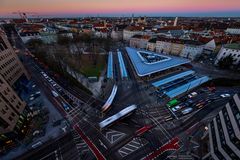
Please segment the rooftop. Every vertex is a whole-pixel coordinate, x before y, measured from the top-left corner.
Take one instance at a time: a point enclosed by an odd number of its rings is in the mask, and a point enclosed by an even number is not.
[[[138,76],[142,77],[143,76],[149,75],[154,73],[162,71],[175,67],[188,63],[190,63],[190,61],[186,59],[172,56],[162,54],[158,54],[153,52],[142,50],[137,49],[128,47],[126,47],[127,52],[129,57],[130,57],[132,63]],[[153,58],[154,56],[156,60],[152,60],[148,58],[152,58]],[[148,56],[143,56],[145,55],[149,55],[149,57]]]
[[[227,44],[223,47],[230,49],[234,49],[239,50],[240,48],[240,44],[234,43],[230,44]]]
[[[125,28],[125,30],[132,31],[142,31],[144,29],[140,26],[129,26]]]
[[[137,34],[132,37],[132,38],[145,39],[147,40],[151,38],[151,36],[147,35],[141,35]]]

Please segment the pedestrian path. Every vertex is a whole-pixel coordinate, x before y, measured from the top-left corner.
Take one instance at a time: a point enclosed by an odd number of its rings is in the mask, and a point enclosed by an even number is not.
[[[119,154],[123,157],[124,157],[132,153],[142,147],[146,145],[147,143],[147,141],[141,138],[133,138],[133,140],[128,143],[124,146],[118,150]]]
[[[126,134],[122,132],[113,130],[108,130],[105,134],[106,139],[110,142],[109,143],[113,144],[114,143],[118,141],[123,138]]]

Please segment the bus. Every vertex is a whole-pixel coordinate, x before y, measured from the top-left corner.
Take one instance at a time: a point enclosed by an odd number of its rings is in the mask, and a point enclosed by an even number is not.
[[[170,108],[175,106],[180,103],[177,99],[174,99],[170,101],[167,103],[168,108],[169,107]]]
[[[118,85],[114,85],[111,93],[108,99],[105,103],[102,108],[101,107],[102,112],[107,112],[110,108],[115,97],[117,92],[118,87],[116,86]]]
[[[101,130],[107,127],[108,127],[119,120],[120,120],[132,114],[137,108],[137,106],[136,105],[133,105],[129,106],[119,112],[108,118],[104,120],[99,123],[99,126]]]

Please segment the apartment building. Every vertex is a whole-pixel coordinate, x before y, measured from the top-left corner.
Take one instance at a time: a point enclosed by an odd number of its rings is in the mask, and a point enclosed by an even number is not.
[[[25,133],[26,125],[25,123],[27,118],[27,110],[26,103],[22,100],[18,94],[21,92],[21,85],[29,79],[29,77],[26,71],[17,56],[9,42],[4,32],[0,28],[0,146],[3,146],[14,141],[18,137]],[[25,125],[25,130],[24,128]]]
[[[201,43],[197,41],[186,41],[184,44],[184,46],[180,54],[181,57],[187,58],[191,60],[193,60],[200,56],[203,52],[204,48],[204,45]]]
[[[215,61],[215,65],[217,65],[221,59],[226,58],[224,57],[230,56],[232,57],[234,61],[234,62],[232,63],[236,65],[240,63],[240,44],[236,44],[237,43],[233,44],[227,44],[222,47],[219,52],[217,56]]]
[[[236,35],[240,35],[240,28],[227,28],[225,32],[229,34]]]
[[[30,78],[29,77],[21,62],[20,61],[17,56],[9,42],[5,33],[0,29],[0,73],[4,78],[10,86],[13,86],[20,77],[24,75],[28,78]]]
[[[159,53],[164,53],[168,54],[175,55],[179,56],[184,46],[184,45],[183,41],[182,41],[178,39],[173,39],[161,37],[159,37],[156,42],[156,52]]]
[[[114,27],[111,33],[111,38],[114,40],[123,40],[123,29],[127,27],[126,25],[118,25],[114,26]]]
[[[130,26],[126,27],[123,31],[123,40],[128,41],[129,41],[131,37],[138,34],[141,35],[143,34],[142,27],[138,26]]]
[[[16,93],[3,77],[0,74],[0,123],[0,133],[3,134],[13,131],[15,126],[17,123],[19,119],[19,117],[22,113],[25,108],[26,104],[24,101],[22,101]]]
[[[159,53],[163,53],[172,55],[179,56],[193,60],[200,56],[203,52],[205,45],[197,41],[188,40],[176,39],[162,37],[158,37],[158,38],[156,41],[156,52]]]
[[[152,36],[146,35],[135,35],[131,38],[130,39],[130,47],[145,49],[147,48],[147,44],[151,37]]]
[[[147,44],[147,50],[149,50],[153,52],[155,52],[156,48],[156,44],[157,38],[153,38],[149,40]]]
[[[235,94],[233,97],[226,105],[213,119],[208,125],[208,129],[206,133],[202,138],[208,140],[209,148],[209,152],[201,159],[211,159],[218,160],[222,159],[231,160],[235,160],[240,159],[240,100],[239,95]]]

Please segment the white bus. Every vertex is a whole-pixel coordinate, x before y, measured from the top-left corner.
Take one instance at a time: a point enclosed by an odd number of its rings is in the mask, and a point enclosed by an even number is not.
[[[99,123],[100,130],[101,129],[103,129],[111,125],[119,120],[124,118],[132,114],[137,108],[137,106],[136,105],[132,105],[128,107],[127,107],[119,112],[108,118]]]

